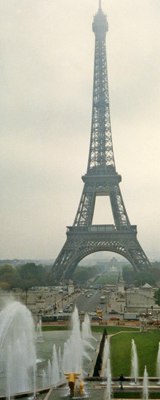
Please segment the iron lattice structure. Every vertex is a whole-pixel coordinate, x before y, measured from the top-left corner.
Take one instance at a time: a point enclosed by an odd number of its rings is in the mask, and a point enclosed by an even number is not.
[[[136,225],[131,225],[126,211],[119,185],[121,177],[116,171],[112,139],[110,113],[108,82],[106,48],[106,33],[108,29],[107,19],[102,10],[100,0],[97,14],[95,15],[92,27],[95,35],[94,83],[93,86],[93,95],[92,116],[90,145],[87,172],[82,178],[84,185],[83,191],[73,225],[67,228],[67,239],[54,264],[54,272],[57,280],[71,277],[78,263],[86,256],[92,253],[100,251],[108,251],[115,252],[125,257],[131,263],[135,270],[139,271],[150,267],[150,263],[139,243],[137,239],[137,229]],[[92,225],[96,196],[109,196],[114,221],[114,225]]]

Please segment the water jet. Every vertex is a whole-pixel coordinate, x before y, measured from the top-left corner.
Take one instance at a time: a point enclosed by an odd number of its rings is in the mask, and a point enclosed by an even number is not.
[[[18,393],[23,392],[31,391],[35,392],[36,384],[36,355],[34,339],[35,336],[33,319],[31,314],[27,307],[16,301],[13,301],[4,307],[4,308],[0,313],[0,363],[4,379],[6,397],[10,398],[12,396]]]

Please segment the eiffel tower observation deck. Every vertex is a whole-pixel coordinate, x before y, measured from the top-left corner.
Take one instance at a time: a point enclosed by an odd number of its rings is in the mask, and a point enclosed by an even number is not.
[[[127,213],[123,200],[119,185],[121,181],[121,176],[117,173],[115,163],[112,139],[109,98],[106,47],[106,34],[108,30],[108,24],[106,16],[102,9],[101,0],[99,0],[99,7],[93,21],[92,28],[95,35],[94,79],[93,86],[93,96],[92,111],[91,132],[87,172],[82,178],[84,185],[80,201],[73,225],[67,227],[67,239],[54,264],[53,271],[56,281],[71,278],[78,263],[85,257],[92,253],[103,251],[108,251],[117,253],[126,258],[137,271],[148,269],[151,265],[147,257],[137,239],[137,229],[136,225],[131,225]],[[96,196],[105,196],[110,198],[111,209],[114,223],[106,225],[92,225],[95,206]]]

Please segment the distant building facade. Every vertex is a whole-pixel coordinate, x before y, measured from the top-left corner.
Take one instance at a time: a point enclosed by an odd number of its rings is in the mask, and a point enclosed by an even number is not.
[[[155,302],[155,292],[158,288],[154,288],[147,283],[140,287],[130,287],[126,288],[125,283],[121,275],[117,283],[114,287],[110,288],[106,285],[106,296],[107,302],[106,307],[108,313],[117,313],[134,312],[141,313],[146,312],[147,309],[156,310],[158,308]]]

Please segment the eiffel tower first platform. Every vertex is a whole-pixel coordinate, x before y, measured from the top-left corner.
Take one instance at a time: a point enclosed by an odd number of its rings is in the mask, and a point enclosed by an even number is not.
[[[101,4],[101,0],[99,0],[99,8],[97,14],[95,15],[92,27],[95,35],[94,81],[93,84],[93,99],[90,143],[88,164],[86,173],[82,178],[84,185],[82,194],[73,225],[67,227],[67,239],[54,264],[53,269],[53,273],[57,281],[70,278],[80,260],[92,253],[102,251],[108,251],[118,253],[127,259],[132,265],[135,270],[139,271],[147,269],[151,266],[149,261],[137,239],[137,229],[136,225],[131,225],[126,211],[119,185],[121,181],[121,177],[116,171],[112,140],[109,98],[107,66],[106,51],[106,33],[108,29],[107,19],[102,10]],[[109,196],[114,223],[113,225],[92,225],[96,196]]]

